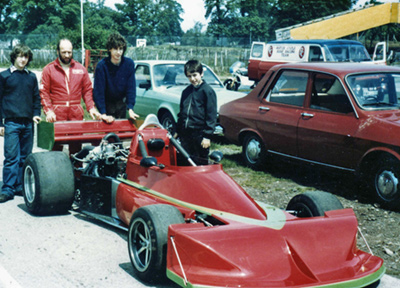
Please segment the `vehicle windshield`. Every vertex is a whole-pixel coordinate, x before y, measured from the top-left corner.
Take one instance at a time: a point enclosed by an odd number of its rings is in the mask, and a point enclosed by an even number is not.
[[[338,45],[328,44],[326,46],[326,57],[328,62],[358,62],[371,61],[371,58],[364,46],[355,44],[342,44]]]
[[[367,110],[376,110],[399,109],[400,85],[400,74],[382,73],[376,73],[372,74],[366,74],[352,75],[347,77],[347,82],[360,107]]]
[[[153,69],[154,77],[154,82],[156,87],[166,86],[168,88],[175,86],[183,85],[186,86],[190,84],[188,79],[184,73],[184,64],[161,64],[159,65],[155,65]],[[223,88],[223,86],[219,79],[216,76],[207,66],[203,65],[204,74],[203,79],[210,85],[215,86],[219,86]]]

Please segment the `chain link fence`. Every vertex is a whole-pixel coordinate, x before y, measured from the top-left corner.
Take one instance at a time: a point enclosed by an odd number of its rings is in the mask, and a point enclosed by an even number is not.
[[[247,63],[249,57],[251,44],[248,39],[240,38],[223,38],[195,36],[187,37],[133,37],[129,36],[125,37],[129,43],[126,55],[134,60],[179,60],[186,61],[192,59],[198,59],[212,68],[218,74],[228,73],[230,67],[234,62],[239,61]],[[42,68],[57,57],[55,49],[58,39],[58,35],[20,35],[0,34],[0,67],[6,67],[11,65],[9,55],[13,46],[19,43],[23,43],[29,46],[33,52],[33,60],[30,65],[31,68]],[[82,51],[78,49],[74,49],[74,59],[82,63]],[[138,39],[145,39],[145,45],[137,48]]]

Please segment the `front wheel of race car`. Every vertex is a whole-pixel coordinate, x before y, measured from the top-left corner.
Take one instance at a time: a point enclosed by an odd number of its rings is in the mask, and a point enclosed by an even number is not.
[[[28,156],[24,164],[23,187],[24,200],[29,212],[35,215],[49,215],[66,213],[73,203],[75,190],[73,169],[69,156],[62,152],[41,152],[39,153],[33,153]]]
[[[293,214],[298,217],[311,217],[324,216],[324,213],[327,211],[343,209],[343,206],[337,197],[331,193],[319,191],[309,191],[302,194],[297,195],[290,200],[287,206],[287,211]]]
[[[133,215],[129,226],[128,237],[128,248],[129,254],[134,271],[138,278],[146,282],[155,282],[165,278],[166,272],[166,256],[168,236],[168,227],[173,224],[184,223],[184,218],[178,209],[170,205],[156,204],[142,207],[136,210]]]

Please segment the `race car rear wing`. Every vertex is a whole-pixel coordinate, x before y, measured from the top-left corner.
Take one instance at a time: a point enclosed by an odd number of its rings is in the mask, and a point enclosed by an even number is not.
[[[37,125],[37,146],[43,149],[52,150],[55,144],[70,144],[75,143],[80,144],[85,143],[89,143],[93,145],[98,145],[103,137],[112,132],[118,135],[121,140],[131,138],[134,136],[137,129],[133,122],[129,120],[116,120],[112,123],[108,124],[102,121],[91,121],[63,121],[52,123],[44,122],[44,121]]]

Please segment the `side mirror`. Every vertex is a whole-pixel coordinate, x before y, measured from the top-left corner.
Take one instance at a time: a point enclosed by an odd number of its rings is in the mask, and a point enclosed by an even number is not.
[[[139,84],[139,88],[147,90],[151,88],[151,84],[150,81],[145,81],[147,82],[143,82]]]
[[[210,154],[209,158],[216,163],[220,163],[218,162],[222,161],[223,157],[223,153],[219,151],[214,151]]]
[[[146,167],[150,167],[158,165],[157,164],[157,159],[154,157],[149,156],[147,157],[142,158],[140,162],[140,166]]]

